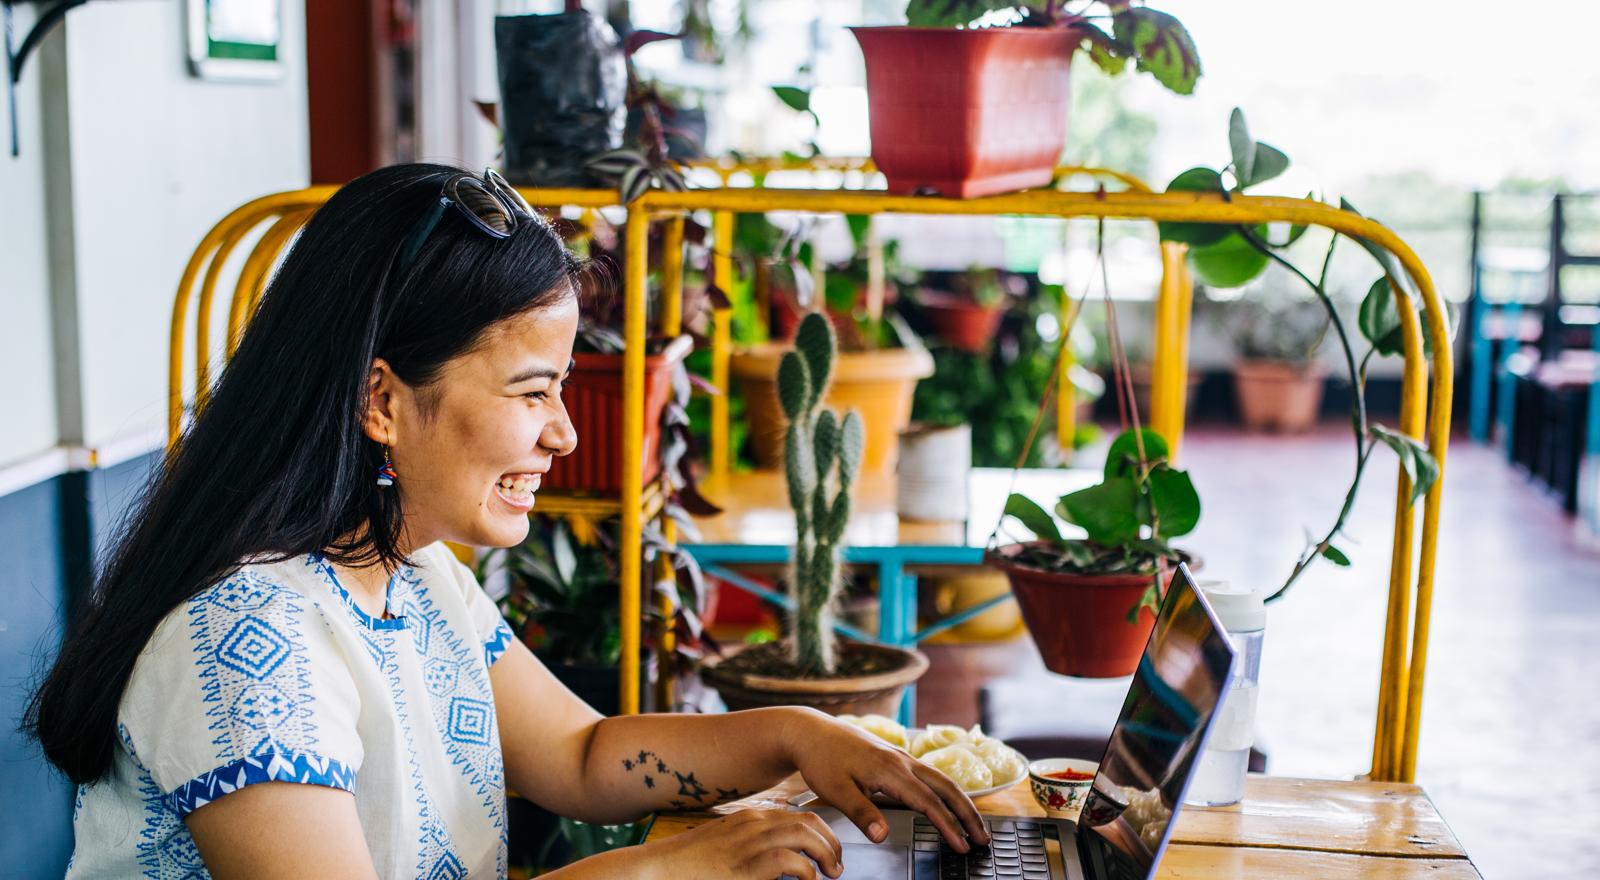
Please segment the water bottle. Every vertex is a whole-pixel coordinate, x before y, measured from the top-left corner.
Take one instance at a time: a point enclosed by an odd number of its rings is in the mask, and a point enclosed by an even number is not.
[[[1201,755],[1184,803],[1201,806],[1223,806],[1237,803],[1242,799],[1250,752],[1253,742],[1261,654],[1266,618],[1263,594],[1229,586],[1226,582],[1211,581],[1198,584],[1215,611],[1237,653],[1234,679],[1218,710],[1218,715],[1205,750]]]

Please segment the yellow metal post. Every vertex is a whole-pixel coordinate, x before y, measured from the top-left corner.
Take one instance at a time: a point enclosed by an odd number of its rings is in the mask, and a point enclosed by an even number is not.
[[[225,344],[226,357],[231,358],[236,351],[246,319],[259,301],[267,272],[288,240],[306,221],[313,212],[309,209],[287,213],[278,219],[261,237],[249,255],[240,273],[230,305]]]
[[[630,208],[625,233],[626,237],[624,311],[623,410],[620,537],[620,646],[621,714],[639,713],[641,641],[642,547],[641,499],[642,495],[643,393],[645,351],[649,210],[637,205]]]
[[[662,553],[657,557],[653,583],[669,585],[669,589],[655,590],[655,603],[660,619],[657,647],[656,711],[671,711],[674,705],[674,678],[677,672],[674,653],[676,646],[675,617],[676,601],[675,591],[676,573],[673,560],[670,554]],[[670,544],[677,541],[677,522],[667,516],[661,523],[663,537]]]
[[[669,338],[678,336],[681,332],[682,324],[684,273],[684,215],[675,214],[663,220],[663,235],[661,332]]]
[[[730,369],[732,338],[730,309],[718,308],[713,312],[711,382],[717,392],[711,399],[711,426],[710,465],[713,475],[727,474],[731,467],[729,394],[731,390]],[[734,213],[719,210],[713,217],[713,271],[716,282],[728,297],[733,295],[733,253]]]

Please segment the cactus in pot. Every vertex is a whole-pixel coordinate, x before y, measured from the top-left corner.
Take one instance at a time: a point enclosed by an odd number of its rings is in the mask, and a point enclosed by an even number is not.
[[[863,427],[860,415],[853,410],[840,418],[820,405],[831,379],[838,344],[831,323],[819,313],[810,313],[803,320],[795,336],[795,348],[784,355],[778,369],[778,395],[788,423],[785,444],[785,467],[789,498],[796,520],[797,534],[789,580],[790,595],[794,603],[792,662],[807,675],[820,676],[834,672],[833,610],[840,586],[841,541],[851,512],[852,491],[863,451]]]

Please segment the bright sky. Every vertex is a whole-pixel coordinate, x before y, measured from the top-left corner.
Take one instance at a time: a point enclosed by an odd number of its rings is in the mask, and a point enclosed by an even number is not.
[[[1233,105],[1244,108],[1256,136],[1282,148],[1301,166],[1336,184],[1377,172],[1427,170],[1442,181],[1486,187],[1507,176],[1565,177],[1574,188],[1600,188],[1600,63],[1593,36],[1600,32],[1600,4],[1578,0],[1552,0],[1525,9],[1499,0],[1310,2],[1306,0],[1157,0],[1152,4],[1183,19],[1196,40],[1206,70],[1194,97],[1175,99],[1145,77],[1127,92],[1130,101],[1159,119],[1161,126],[1153,176],[1162,181],[1208,155],[1195,153],[1197,143],[1226,160],[1226,120]]]

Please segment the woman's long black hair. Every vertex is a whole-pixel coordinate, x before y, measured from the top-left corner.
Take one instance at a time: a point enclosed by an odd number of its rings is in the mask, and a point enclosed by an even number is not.
[[[236,351],[204,405],[129,517],[84,604],[76,610],[61,651],[31,701],[23,723],[52,763],[76,784],[97,781],[112,767],[119,704],[137,658],[163,617],[252,557],[280,560],[316,551],[350,565],[400,562],[400,511],[396,493],[379,491],[374,478],[383,456],[362,430],[371,366],[381,356],[407,385],[426,387],[449,360],[470,350],[495,322],[556,303],[573,292],[579,265],[546,222],[524,222],[504,241],[478,230],[454,208],[447,211],[409,267],[396,267],[400,250],[458,168],[414,163],[377,170],[344,186],[312,217],[271,282]]]

